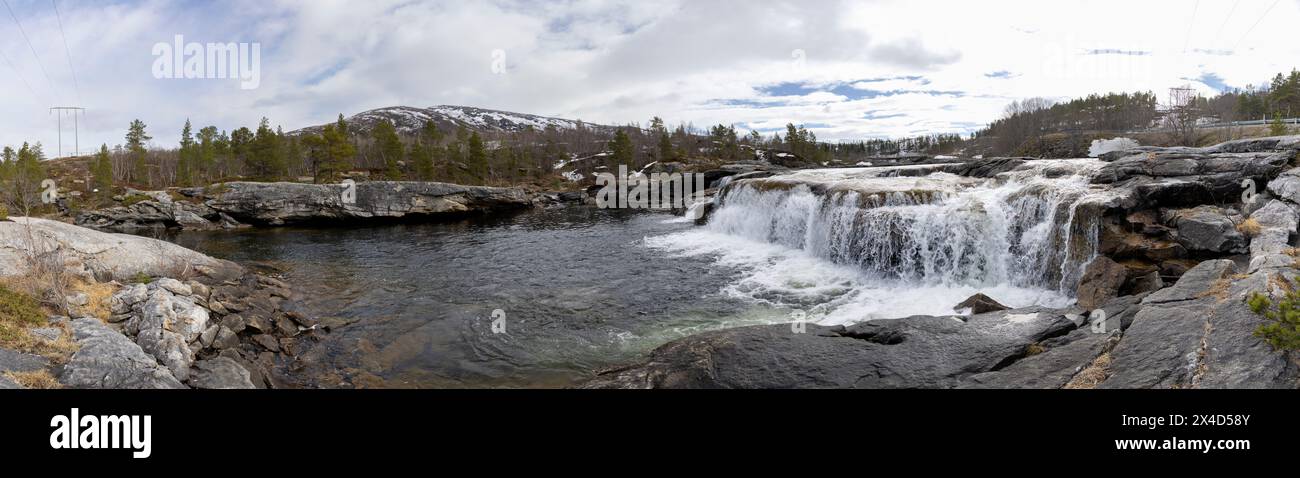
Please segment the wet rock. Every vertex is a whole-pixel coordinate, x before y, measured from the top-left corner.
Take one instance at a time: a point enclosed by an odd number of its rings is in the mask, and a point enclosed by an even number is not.
[[[202,389],[252,389],[256,388],[252,383],[249,372],[243,367],[232,359],[225,357],[219,357],[211,359],[194,362],[194,369],[189,383],[193,388]]]
[[[224,325],[219,326],[216,334],[213,339],[211,346],[216,349],[221,350],[230,349],[239,346],[239,339],[235,332],[232,331]]]
[[[74,339],[80,346],[63,369],[58,381],[68,387],[77,388],[131,389],[185,388],[166,367],[160,365],[152,355],[146,353],[128,338],[95,319],[84,318],[72,321]]]
[[[274,324],[268,319],[261,315],[249,315],[245,320],[247,328],[251,329],[257,332],[265,334],[274,332],[275,330]]]
[[[1008,157],[999,157],[971,161],[964,163],[950,172],[962,176],[980,178],[990,178],[1002,173],[1014,170],[1024,165],[1026,161],[1024,158]]]
[[[966,376],[1002,368],[1023,358],[1029,345],[1070,332],[1075,326],[1062,312],[1039,308],[1028,308],[972,316],[965,322],[948,317],[920,316],[894,320],[874,320],[847,327],[808,326],[805,333],[794,333],[789,325],[756,326],[710,332],[680,339],[658,348],[643,363],[603,373],[583,386],[589,388],[944,388],[957,387]]]
[[[1097,256],[1085,269],[1080,281],[1077,293],[1078,305],[1089,310],[1097,308],[1107,301],[1117,296],[1127,277],[1127,271],[1123,266],[1104,256]]]
[[[227,328],[234,333],[239,333],[245,330],[247,326],[246,320],[241,315],[228,315],[222,319],[221,325]]]
[[[961,311],[969,308],[971,314],[980,314],[1010,309],[993,299],[982,293],[977,293],[953,307],[953,311]]]
[[[293,336],[298,334],[298,328],[296,324],[288,318],[281,316],[276,316],[274,319],[274,332],[283,336]]]
[[[279,341],[274,336],[267,334],[259,334],[253,336],[252,339],[255,343],[272,352],[280,352]]]

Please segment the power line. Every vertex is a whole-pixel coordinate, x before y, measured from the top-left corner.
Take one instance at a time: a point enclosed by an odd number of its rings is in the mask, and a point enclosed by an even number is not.
[[[1193,10],[1187,33],[1185,37],[1185,41],[1183,51],[1184,55],[1186,53],[1190,41],[1190,37],[1194,27],[1195,23],[1196,16],[1199,9],[1200,0],[1197,0]]]
[[[4,61],[14,72],[14,76],[20,80],[38,104],[41,103],[39,96],[31,86],[25,79],[20,72],[4,52],[0,49],[0,56]]]
[[[1247,31],[1238,41],[1234,46],[1233,51],[1234,52],[1239,48],[1241,44],[1249,35],[1262,21],[1271,11],[1276,5],[1282,1],[1280,0],[1276,0],[1252,26]]]
[[[30,40],[7,0],[1,0],[5,5],[23,38],[26,42],[46,80],[51,92],[55,91],[52,80],[50,78]]]
[[[1229,21],[1240,3],[1240,0],[1237,0],[1233,5],[1232,9],[1231,9],[1218,30],[1212,42],[1211,43],[1212,47],[1217,46],[1217,40],[1220,38],[1223,31]]]
[[[56,0],[51,0],[51,4],[55,13],[60,32],[62,38],[65,51],[65,56],[71,73],[74,86],[74,91],[77,97],[78,103],[82,103],[81,93],[79,88],[79,84],[71,56],[69,47],[64,29],[61,20],[61,16],[58,9]]]

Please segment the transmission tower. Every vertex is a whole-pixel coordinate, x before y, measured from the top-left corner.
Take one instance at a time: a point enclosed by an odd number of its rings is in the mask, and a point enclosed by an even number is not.
[[[85,109],[81,107],[65,106],[50,107],[51,113],[57,113],[58,133],[58,157],[63,158],[62,149],[62,119],[65,113],[70,112],[73,118],[74,132],[74,150],[73,155],[76,156],[80,154],[79,145],[79,128],[78,115],[84,115]]]

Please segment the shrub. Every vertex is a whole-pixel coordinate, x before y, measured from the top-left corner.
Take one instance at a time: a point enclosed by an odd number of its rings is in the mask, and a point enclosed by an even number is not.
[[[143,284],[148,284],[152,282],[153,278],[149,275],[141,271],[136,274],[131,280],[132,283]]]
[[[6,206],[2,205],[0,205],[0,221],[7,221],[8,219],[8,210]]]
[[[27,340],[27,328],[44,324],[45,316],[38,301],[34,298],[25,294],[13,291],[3,285],[0,285],[0,344],[13,348],[18,344]]]
[[[1266,341],[1274,348],[1280,350],[1295,350],[1300,349],[1300,295],[1295,290],[1291,290],[1275,305],[1268,296],[1257,292],[1250,295],[1246,301],[1251,311],[1264,317],[1267,321],[1255,330],[1254,335]]]

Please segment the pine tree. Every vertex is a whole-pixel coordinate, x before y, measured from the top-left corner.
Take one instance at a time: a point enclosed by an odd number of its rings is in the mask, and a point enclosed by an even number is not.
[[[385,175],[389,180],[400,180],[402,175],[399,163],[403,161],[404,147],[393,123],[385,119],[376,124],[372,131],[372,137],[377,154],[384,163]]]
[[[197,152],[195,156],[195,163],[196,179],[205,182],[209,180],[215,169],[218,149],[217,141],[221,138],[215,126],[208,126],[201,129],[197,136]]]
[[[249,153],[246,159],[245,170],[256,178],[264,180],[274,180],[279,178],[284,168],[284,164],[280,144],[280,138],[269,126],[268,118],[262,118],[252,140]]]
[[[1273,119],[1269,127],[1269,136],[1282,136],[1287,134],[1288,129],[1283,120],[1280,112],[1275,112]]]
[[[98,153],[94,156],[91,169],[93,180],[93,186],[101,197],[108,197],[112,195],[113,172],[111,158],[106,144],[102,144]]]
[[[616,131],[614,138],[610,142],[608,146],[612,153],[610,157],[610,162],[606,165],[612,170],[621,165],[632,167],[635,153],[634,146],[630,138],[623,128],[621,128]]]
[[[673,145],[670,136],[665,132],[660,132],[658,142],[658,160],[663,161],[672,161],[676,159]]]
[[[8,174],[9,177],[3,188],[7,194],[12,211],[25,216],[30,215],[32,209],[39,205],[40,183],[45,176],[43,165],[44,155],[40,142],[33,145],[24,142],[14,156],[14,160]]]
[[[195,177],[194,173],[195,159],[195,143],[192,134],[191,122],[188,118],[183,127],[180,144],[180,148],[178,152],[177,175],[176,181],[178,186],[188,186],[192,185]]]
[[[131,165],[129,182],[137,184],[147,184],[148,177],[146,144],[153,138],[146,133],[146,125],[137,118],[131,122],[125,138],[129,161]]]
[[[486,148],[482,139],[477,132],[473,132],[468,138],[467,149],[467,161],[472,173],[479,179],[481,184],[486,184],[488,179],[489,171]]]
[[[351,162],[357,151],[349,138],[348,125],[341,113],[336,123],[325,126],[321,136],[324,150],[316,169],[316,182],[332,182],[351,167]]]
[[[416,179],[422,181],[429,181],[433,180],[434,174],[433,150],[429,147],[425,146],[422,142],[416,142],[411,146],[409,154],[410,159],[414,162]]]

